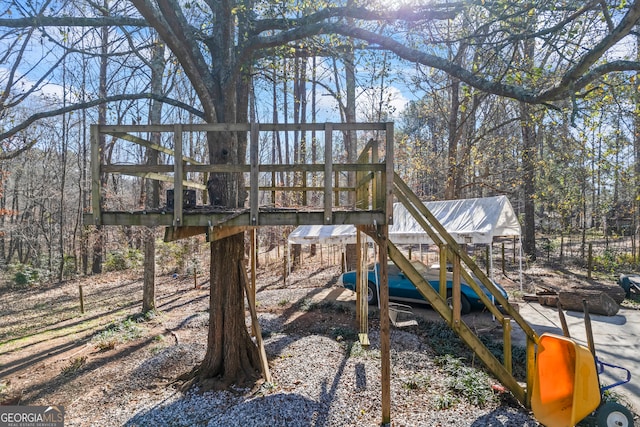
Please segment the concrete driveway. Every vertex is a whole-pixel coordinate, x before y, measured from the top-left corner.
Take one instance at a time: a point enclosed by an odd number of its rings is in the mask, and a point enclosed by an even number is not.
[[[631,371],[631,379],[629,383],[612,388],[610,391],[623,397],[625,406],[637,414],[640,413],[640,310],[621,308],[616,316],[590,315],[597,358],[602,362],[623,367]],[[521,303],[520,308],[520,313],[539,335],[546,332],[562,335],[562,329],[557,309],[541,305],[537,303]],[[581,344],[587,347],[586,331],[584,321],[584,312],[564,311],[571,337]],[[626,378],[626,373],[622,370],[606,367],[604,372],[598,376],[602,385],[612,384],[618,380]],[[525,336],[521,329],[514,323],[512,339],[514,343],[524,345]]]

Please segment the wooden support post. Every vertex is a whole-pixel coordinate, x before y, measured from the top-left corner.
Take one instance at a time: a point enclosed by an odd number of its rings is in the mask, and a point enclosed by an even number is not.
[[[332,207],[332,198],[333,188],[332,184],[333,176],[333,165],[332,138],[333,134],[332,130],[333,128],[331,124],[327,123],[325,126],[325,149],[324,157],[325,164],[324,169],[324,207],[323,224],[331,224],[333,218]]]
[[[592,243],[588,243],[588,265],[587,278],[590,279],[592,278],[593,262],[593,247]]]
[[[363,264],[361,260],[362,253],[361,252],[361,244],[362,246],[361,237],[361,231],[356,227],[356,254],[357,258],[356,263],[356,284],[355,288],[356,294],[356,323],[358,328],[360,328],[361,320],[361,309],[362,289],[361,285],[363,273],[362,268]],[[345,255],[346,254],[342,253],[342,266],[343,274],[345,269],[344,264]]]
[[[439,294],[445,301],[447,297],[447,257],[448,249],[446,245],[440,243],[439,248]]]
[[[259,155],[258,151],[259,137],[259,124],[255,122],[251,123],[250,136],[250,195],[249,199],[250,211],[250,221],[252,225],[258,225],[259,223],[258,213],[259,207]]]
[[[174,195],[173,227],[178,227],[182,226],[183,220],[183,176],[184,170],[182,156],[182,125],[176,124],[174,127]]]
[[[357,257],[357,265],[356,276],[357,290],[356,297],[358,310],[356,315],[359,325],[359,339],[360,343],[363,348],[368,348],[370,344],[368,333],[368,301],[367,297],[368,291],[368,274],[366,262],[367,244],[366,237],[360,229],[357,229],[356,247]]]
[[[491,277],[491,271],[492,261],[491,257],[492,251],[492,243],[488,243],[490,244],[487,244],[485,252],[486,256],[485,255],[486,263],[486,268],[485,270],[487,277]],[[466,244],[464,248],[466,251]]]
[[[79,285],[79,292],[80,308],[81,314],[85,314],[84,303],[83,289],[82,285]]]
[[[340,191],[336,190],[340,187],[340,176],[338,171],[334,171],[334,181],[336,189],[334,193],[334,206],[340,206]]]
[[[382,209],[385,207],[383,203],[384,199],[381,191],[383,187],[382,183],[380,181],[381,174],[374,172],[374,176],[372,182],[372,200],[373,202],[372,209]],[[371,164],[379,164],[378,140],[374,140],[371,147]]]
[[[251,262],[250,269],[251,267],[250,288],[251,292],[248,294],[248,298],[250,298],[254,306],[256,305],[256,284],[257,280],[256,276],[257,262],[257,232],[255,228],[252,228],[250,232],[250,242],[251,240],[250,257]],[[252,332],[255,337],[257,332],[252,324]]]
[[[391,377],[390,340],[389,294],[388,277],[388,247],[387,243],[388,233],[388,225],[377,226],[377,230],[379,251],[379,274],[380,278],[379,282],[380,326],[381,377],[382,395],[382,417],[381,424],[390,426],[391,420],[390,410],[391,406],[391,389],[390,385]]]
[[[506,274],[506,269],[505,250],[505,246],[504,242],[502,242],[501,249],[501,266],[503,275]]]
[[[101,189],[102,151],[103,147],[100,146],[100,129],[99,125],[91,125],[90,131],[91,139],[91,154],[92,192],[91,201],[94,224],[92,225],[101,225],[102,223],[101,213],[102,198]]]
[[[394,192],[393,188],[394,174],[393,164],[394,152],[394,122],[387,122],[386,127],[385,168],[384,199],[386,203],[385,211],[386,215],[386,224],[390,226],[393,222],[393,210]]]
[[[278,187],[277,183],[277,179],[276,172],[274,171],[272,172],[271,173],[271,184],[273,189],[271,193],[272,194],[271,198],[271,202],[274,207],[277,206],[276,193],[275,187],[276,188]]]
[[[286,286],[287,281],[288,271],[288,258],[289,254],[285,246],[283,250],[284,254],[283,259],[283,282]]]
[[[453,327],[457,332],[461,319],[461,272],[460,274],[461,267],[460,262],[460,258],[457,252],[453,252],[452,255],[453,272],[452,275],[452,299],[453,321]]]
[[[510,375],[512,375],[512,356],[511,333],[511,318],[507,317],[503,317],[503,354],[504,364],[505,368]]]
[[[531,400],[534,380],[535,374],[535,348],[537,343],[530,337],[532,336],[527,335],[526,350],[526,394],[524,397],[524,404],[526,408],[531,408]]]

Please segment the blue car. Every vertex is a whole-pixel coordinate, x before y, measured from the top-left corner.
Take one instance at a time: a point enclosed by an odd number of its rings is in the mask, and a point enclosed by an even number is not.
[[[388,266],[388,279],[390,300],[425,303],[425,300],[413,284],[396,265],[390,262]],[[467,314],[474,309],[483,309],[484,305],[477,294],[468,284],[461,280],[461,314]],[[415,260],[411,262],[414,267],[437,292],[439,292],[439,266],[428,267],[420,261]],[[377,288],[379,265],[368,265],[368,286],[367,299],[369,304],[377,304],[379,292]],[[341,278],[342,283],[345,288],[355,291],[356,279],[356,271],[351,271],[343,274]],[[447,301],[451,307],[451,291],[453,284],[451,272],[447,272]],[[493,296],[477,278],[476,282],[490,300]],[[492,282],[504,297],[509,298],[506,292],[496,281]]]

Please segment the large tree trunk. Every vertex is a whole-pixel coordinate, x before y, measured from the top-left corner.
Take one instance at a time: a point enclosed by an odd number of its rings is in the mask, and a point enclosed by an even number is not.
[[[102,55],[100,61],[99,84],[99,95],[104,98],[107,94],[108,50],[109,42],[109,30],[106,26],[101,29],[101,51]],[[95,236],[93,250],[92,273],[97,274],[102,273],[103,252],[105,244],[105,236],[102,225],[96,225]],[[100,104],[98,107],[98,124],[103,125],[107,122],[107,104]],[[103,164],[102,156],[105,154],[106,138],[104,134],[100,133],[99,139],[100,151],[100,164]],[[107,182],[104,176],[101,180],[101,186],[103,190],[106,188]],[[109,10],[108,2],[104,1],[104,11]],[[101,194],[106,193],[102,190]],[[102,201],[99,202],[102,206]]]
[[[636,262],[640,263],[640,94],[637,90],[634,99],[635,103],[634,126],[634,136],[633,140],[634,152],[635,195],[633,223],[633,232],[635,237],[632,241],[634,251],[633,254],[637,257]],[[637,60],[640,60],[640,32],[636,32],[636,50]],[[640,78],[640,73],[636,73],[636,78]],[[640,29],[639,25],[636,30]]]
[[[155,227],[148,227],[143,231],[144,241],[144,266],[142,312],[147,313],[156,309],[156,285],[155,252]],[[153,49],[153,56],[151,62],[152,72],[151,89],[154,94],[162,94],[162,78],[165,66],[164,57],[165,52],[164,45],[158,40]],[[159,207],[160,200],[159,195],[159,182],[155,180],[146,180],[144,191],[146,196],[145,201],[145,205],[147,209],[151,209]],[[162,103],[156,100],[152,100],[151,103],[149,119],[150,124],[160,124],[162,121]],[[157,165],[159,158],[159,151],[152,149],[147,149],[147,164],[152,165]],[[158,131],[151,134],[151,142],[157,145],[161,145],[161,135]]]
[[[245,384],[255,381],[260,375],[260,359],[257,347],[251,339],[245,321],[244,291],[238,267],[245,256],[244,233],[237,234],[211,243],[210,281],[211,285],[210,298],[210,318],[207,353],[198,371],[199,383],[205,388],[227,387],[230,383]],[[207,187],[211,204],[231,208],[243,207],[247,198],[243,174],[211,174]],[[247,142],[247,135],[230,132],[212,132],[208,134],[209,158],[211,164],[240,164],[245,162]],[[248,122],[248,103],[250,83],[250,72],[246,69],[246,75],[240,78],[235,93],[235,103],[230,96],[223,105],[218,106],[218,121],[223,122],[225,118],[228,122],[244,123]]]
[[[199,370],[200,382],[204,388],[224,388],[231,384],[245,384],[253,382],[259,377],[259,356],[258,349],[252,341],[245,323],[244,291],[241,285],[237,260],[244,258],[244,233],[240,233],[211,243],[211,253],[210,274],[211,280],[210,303],[210,320],[207,352]]]
[[[460,105],[459,93],[460,81],[457,79],[452,79],[451,86],[451,102],[449,114],[448,129],[448,154],[447,177],[445,191],[445,199],[450,200],[458,198],[458,190],[456,187],[456,178],[460,172],[460,165],[458,159],[458,116]]]
[[[530,105],[521,102],[520,106],[521,118],[521,125],[523,144],[522,164],[523,172],[524,206],[524,227],[523,250],[526,256],[531,260],[536,260],[535,223],[535,206],[534,202],[535,194],[536,145],[535,126],[533,122]]]

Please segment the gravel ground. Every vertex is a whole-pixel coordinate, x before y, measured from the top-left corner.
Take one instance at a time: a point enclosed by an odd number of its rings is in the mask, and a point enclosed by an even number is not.
[[[289,335],[274,334],[266,342],[269,357],[273,362],[272,374],[274,383],[273,388],[264,386],[253,394],[248,390],[200,393],[196,391],[183,394],[178,392],[168,393],[161,400],[137,408],[132,418],[123,407],[122,422],[128,426],[156,426],[160,425],[187,426],[199,425],[218,426],[372,426],[380,424],[380,361],[375,348],[351,357],[344,343],[322,336],[293,337]],[[461,400],[448,409],[437,409],[434,404],[443,391],[431,356],[426,352],[398,348],[405,344],[412,348],[417,343],[413,334],[395,333],[393,342],[392,426],[539,426],[537,422],[517,406],[499,405],[499,399],[481,408]],[[173,347],[146,364],[153,371],[153,366],[173,357],[173,353],[180,350]],[[424,374],[425,384],[408,389],[409,379]]]

